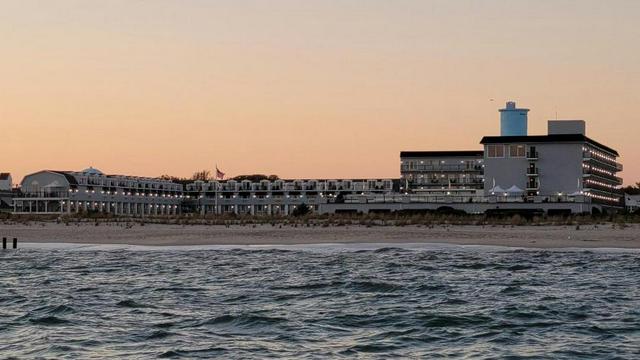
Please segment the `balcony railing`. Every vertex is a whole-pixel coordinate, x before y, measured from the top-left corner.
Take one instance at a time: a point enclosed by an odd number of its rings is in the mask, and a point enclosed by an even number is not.
[[[539,173],[538,168],[528,168],[527,171],[527,175],[530,176],[537,176]]]
[[[530,160],[537,160],[539,157],[539,153],[536,151],[531,151],[527,152],[527,159]]]
[[[422,165],[418,164],[414,165],[403,164],[401,167],[401,171],[406,172],[410,172],[414,171],[419,172],[423,171],[436,172],[479,172],[483,170],[481,165],[468,166],[464,164],[456,165]]]
[[[614,183],[614,185],[621,185],[623,184],[623,180],[621,177],[603,174],[596,172],[588,171],[583,174],[583,177],[596,177],[600,179]]]

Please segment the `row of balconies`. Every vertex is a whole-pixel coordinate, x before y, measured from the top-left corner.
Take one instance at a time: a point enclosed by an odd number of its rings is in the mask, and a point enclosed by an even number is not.
[[[484,181],[481,177],[480,179],[442,179],[438,180],[434,179],[424,179],[423,181],[411,180],[410,179],[409,184],[418,186],[422,185],[431,186],[437,186],[460,185],[460,186],[467,185],[479,185],[484,183]]]
[[[390,179],[383,181],[376,181],[354,182],[348,181],[335,183],[331,182],[281,182],[277,181],[272,183],[267,181],[258,183],[229,181],[224,183],[212,182],[207,183],[199,182],[187,185],[187,191],[224,191],[228,192],[249,191],[344,191],[352,191],[393,190],[393,183]]]
[[[464,164],[446,165],[448,164],[438,165],[417,165],[401,164],[401,172],[480,172],[484,169],[482,165],[478,165],[468,166]]]
[[[604,181],[612,183],[614,185],[621,185],[623,184],[623,180],[621,177],[608,175],[606,174],[600,174],[602,173],[586,170],[583,174],[583,178],[591,177],[595,177]]]
[[[613,172],[619,172],[623,171],[624,168],[622,164],[615,162],[611,162],[597,157],[593,157],[589,155],[589,157],[583,157],[583,161],[586,162],[594,162],[598,164],[598,166],[603,166],[607,168]]]
[[[108,180],[98,179],[90,179],[87,181],[82,181],[82,179],[77,182],[81,185],[91,186],[108,187],[130,188],[143,189],[159,190],[178,191],[182,191],[182,185],[178,184],[170,183],[149,183],[127,182],[121,182]]]
[[[622,164],[618,163],[614,160],[616,158],[612,155],[611,158],[607,157],[606,159],[600,156],[595,155],[588,151],[583,151],[583,159],[586,161],[592,160],[609,166],[614,168],[618,171],[623,171],[623,167]]]

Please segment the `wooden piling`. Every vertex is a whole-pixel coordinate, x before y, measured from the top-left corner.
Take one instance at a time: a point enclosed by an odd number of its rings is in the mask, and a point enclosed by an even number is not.
[[[17,240],[18,240],[17,238],[13,238],[13,249],[17,249]]]
[[[5,249],[7,248],[7,239],[8,238],[4,237],[2,239],[2,248]]]

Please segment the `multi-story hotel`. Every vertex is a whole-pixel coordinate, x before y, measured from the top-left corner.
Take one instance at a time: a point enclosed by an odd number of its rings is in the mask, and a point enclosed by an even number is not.
[[[14,214],[61,214],[98,212],[116,215],[141,216],[162,215],[174,215],[180,213],[180,208],[183,198],[183,192],[182,185],[166,180],[151,178],[117,175],[106,175],[97,169],[89,168],[79,172],[69,171],[56,171],[44,170],[25,176],[21,184],[21,195],[13,199]]]
[[[482,196],[484,187],[483,170],[484,155],[482,150],[477,151],[404,151],[400,153],[401,163],[401,191],[426,195],[440,196],[444,195],[468,197]]]
[[[570,201],[586,203],[607,207],[623,207],[622,180],[616,173],[623,170],[622,165],[617,162],[618,152],[585,136],[585,121],[548,121],[548,135],[529,136],[525,135],[509,136],[484,137],[481,142],[485,147],[485,184],[484,188],[486,196],[521,196],[524,202],[565,202]]]
[[[299,205],[306,204],[312,212],[318,212],[323,203],[344,203],[348,196],[357,194],[362,196],[391,194],[394,190],[394,181],[390,179],[351,179],[329,180],[299,180],[263,180],[258,182],[229,180],[227,181],[195,182],[186,186],[186,192],[191,200],[192,207],[200,214],[220,214],[227,213],[261,215],[290,215]]]

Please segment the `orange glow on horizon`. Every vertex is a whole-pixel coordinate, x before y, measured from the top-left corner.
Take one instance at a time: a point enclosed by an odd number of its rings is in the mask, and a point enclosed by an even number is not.
[[[588,136],[619,151],[625,170],[621,175],[629,185],[640,180],[640,121],[640,48],[639,35],[640,2],[628,1],[537,2],[469,1],[383,1],[303,2],[291,0],[257,1],[111,1],[102,3],[66,0],[49,3],[29,0],[0,4],[0,80],[0,119],[2,126],[0,172],[9,171],[17,184],[25,174],[44,169],[79,170],[92,166],[108,173],[153,176],[165,174],[189,178],[197,170],[219,168],[230,176],[255,173],[274,174],[287,178],[398,178],[400,150],[479,150],[482,135],[498,135],[499,109],[509,99],[529,109],[529,134],[545,134],[547,119],[586,119]]]

